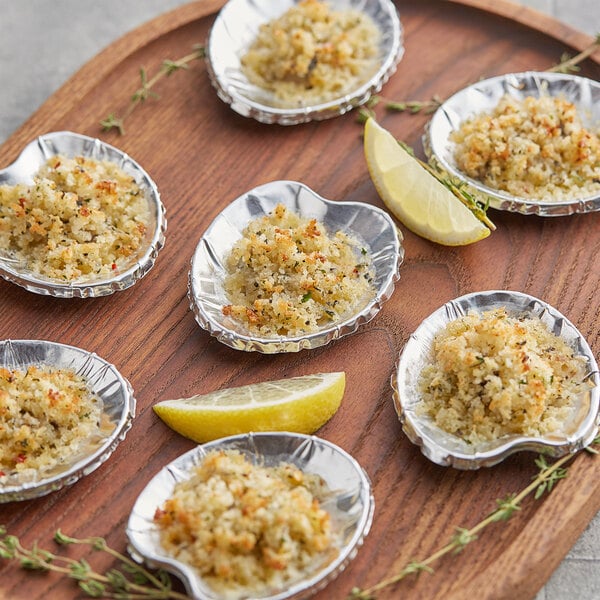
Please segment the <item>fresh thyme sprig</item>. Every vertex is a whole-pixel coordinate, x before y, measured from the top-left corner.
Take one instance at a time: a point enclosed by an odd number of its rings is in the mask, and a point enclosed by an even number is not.
[[[600,451],[592,446],[596,445],[600,445],[600,435],[598,435],[589,446],[588,446],[584,449],[589,453],[596,455],[600,455]]]
[[[535,462],[539,470],[533,481],[518,494],[510,494],[503,499],[496,499],[496,508],[480,522],[469,529],[458,527],[448,543],[423,561],[412,561],[395,575],[364,589],[357,587],[353,588],[348,596],[348,600],[375,600],[377,592],[394,585],[409,575],[420,572],[434,573],[432,564],[446,555],[459,553],[470,543],[478,538],[480,532],[493,523],[509,520],[515,513],[521,510],[522,503],[529,495],[533,494],[536,500],[542,497],[545,493],[550,493],[558,480],[563,479],[567,476],[568,470],[564,465],[573,458],[574,454],[569,454],[549,465],[545,456],[540,455]],[[598,454],[598,450],[589,446],[585,449],[594,454]],[[600,445],[600,435],[591,444]]]
[[[85,545],[109,555],[121,563],[121,569],[112,568],[103,573],[96,572],[85,559],[77,560],[42,549],[36,543],[29,549],[22,546],[18,537],[8,534],[5,528],[0,525],[0,558],[18,561],[21,567],[28,570],[61,573],[75,580],[82,591],[89,597],[102,598],[117,598],[121,600],[145,599],[162,600],[187,600],[188,596],[172,590],[172,582],[169,574],[161,570],[151,572],[129,558],[108,546],[103,538],[95,537],[80,539],[70,537],[58,530],[53,538],[58,545]]]
[[[579,63],[581,62],[593,54],[596,50],[600,49],[600,33],[597,33],[593,43],[592,43],[582,51],[572,57],[565,53],[562,55],[559,63],[546,70],[551,72],[566,73],[580,71]]]
[[[431,114],[436,111],[438,107],[443,103],[440,97],[436,95],[427,101],[418,101],[412,100],[401,102],[389,101],[385,100],[385,106],[389,111],[404,112],[409,112],[413,114],[421,113],[426,114]]]
[[[137,106],[143,103],[151,97],[158,98],[158,94],[152,89],[163,77],[168,77],[177,71],[189,69],[189,64],[195,60],[203,59],[205,56],[205,48],[200,45],[196,45],[193,52],[176,60],[165,60],[158,71],[153,77],[149,78],[144,68],[140,68],[140,86],[133,94],[129,104],[123,116],[119,117],[113,113],[111,113],[99,123],[105,131],[116,128],[121,135],[125,134],[124,122],[131,114]]]
[[[358,110],[358,121],[364,123],[369,116],[375,117],[373,108],[382,102],[387,110],[398,112],[408,112],[411,114],[431,114],[436,111],[438,107],[442,104],[441,98],[436,95],[427,101],[412,100],[402,101],[398,101],[388,100],[383,97],[378,95],[374,95]]]
[[[444,175],[441,170],[436,169],[426,162],[418,158],[411,147],[401,140],[397,140],[400,145],[426,170],[443,185],[449,189],[474,215],[492,231],[497,228],[487,215],[487,211],[488,205],[477,200],[474,195],[470,192],[466,183],[455,181]]]
[[[443,175],[443,173],[434,168],[429,164],[415,157],[424,168],[441,183],[446,187],[482,222],[492,231],[497,228],[487,215],[488,204],[483,204],[476,199],[474,195],[470,192],[466,182],[461,182],[455,181]]]
[[[425,101],[416,100],[398,101],[388,100],[380,96],[375,95],[370,98],[358,111],[357,119],[359,123],[364,123],[368,117],[376,117],[373,108],[382,102],[387,110],[399,112],[406,112],[410,114],[432,114],[443,102],[437,94],[429,100]],[[597,33],[592,43],[579,53],[572,57],[566,53],[562,55],[559,63],[545,70],[551,72],[566,73],[580,71],[579,64],[584,60],[592,55],[596,50],[600,49],[600,33]]]

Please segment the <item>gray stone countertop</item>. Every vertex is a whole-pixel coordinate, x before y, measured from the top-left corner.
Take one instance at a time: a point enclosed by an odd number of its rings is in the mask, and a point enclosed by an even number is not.
[[[0,0],[0,71],[3,84],[0,94],[0,145],[15,130],[78,69],[105,47],[128,31],[156,16],[185,3],[181,0],[57,0],[52,2],[44,0]],[[590,524],[547,583],[534,600],[600,600],[600,512]],[[600,4],[598,0],[520,0],[521,3],[546,13],[590,35],[600,34]]]

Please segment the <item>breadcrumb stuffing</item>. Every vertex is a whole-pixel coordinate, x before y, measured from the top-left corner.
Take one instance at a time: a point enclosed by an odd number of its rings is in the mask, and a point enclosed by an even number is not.
[[[224,282],[224,289],[231,303],[223,307],[222,312],[242,324],[251,332],[265,337],[290,336],[316,332],[324,325],[338,321],[360,310],[374,295],[372,263],[367,250],[346,233],[339,231],[331,236],[317,219],[303,218],[279,204],[271,213],[250,222],[226,259],[227,275]]]
[[[381,33],[371,18],[361,11],[352,9],[335,11],[319,0],[303,0],[291,8],[280,17],[261,26],[257,37],[241,60],[242,69],[250,82],[274,93],[284,106],[326,102],[338,97],[367,81],[380,65],[379,46]]]
[[[576,355],[568,344],[549,330],[538,317],[510,317],[504,307],[480,313],[471,313],[450,323],[434,338],[432,363],[423,369],[419,383],[421,397],[419,411],[430,416],[440,428],[474,444],[514,434],[539,436],[560,430],[572,415],[577,398],[585,389],[586,357]]]
[[[147,199],[135,180],[114,163],[80,156],[73,158],[58,155],[50,158],[35,176],[33,185],[20,184],[0,186],[0,249],[13,258],[24,261],[33,273],[55,280],[73,282],[113,275],[139,252],[142,247],[150,216]]]
[[[159,528],[161,544],[169,554],[196,569],[206,583],[226,598],[239,598],[262,593],[271,588],[283,588],[302,578],[309,571],[325,565],[336,556],[330,516],[320,505],[317,497],[323,497],[327,489],[320,477],[304,472],[287,462],[275,467],[254,465],[239,451],[210,451],[189,478],[176,484],[173,494],[156,512],[154,519]]]
[[[68,463],[85,446],[99,439],[102,415],[102,401],[90,388],[85,379],[71,369],[59,369],[42,366],[31,366],[24,370],[11,370],[0,367],[0,478],[20,474],[41,476],[64,463]]]
[[[600,138],[597,132],[585,129],[574,104],[558,97],[526,97],[522,101],[506,94],[491,113],[480,114],[466,121],[450,137],[456,143],[455,158],[458,168],[470,177],[481,182],[491,188],[504,191],[518,197],[537,199],[541,201],[561,201],[591,196],[600,193]]]

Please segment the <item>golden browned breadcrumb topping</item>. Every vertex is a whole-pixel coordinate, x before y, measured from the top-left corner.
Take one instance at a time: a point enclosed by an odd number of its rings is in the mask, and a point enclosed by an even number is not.
[[[261,26],[256,39],[242,58],[242,70],[252,83],[275,94],[283,106],[295,106],[325,102],[340,96],[367,81],[379,66],[379,51],[380,31],[369,16],[357,10],[331,10],[326,3],[316,0],[304,0],[293,6],[280,17]]]
[[[31,366],[24,369],[11,370],[0,367],[0,477],[27,473],[39,476],[70,461],[82,448],[96,439],[100,433],[102,402],[91,390],[85,379],[70,369]]]
[[[225,597],[232,598],[261,593],[270,588],[282,588],[302,578],[310,570],[328,563],[336,554],[329,513],[321,508],[317,496],[323,496],[324,484],[319,477],[305,473],[291,464],[283,463],[275,467],[254,465],[242,454],[236,451],[211,451],[197,466],[189,479],[177,483],[171,497],[156,511],[155,519],[160,531],[161,544],[172,556],[196,569],[204,581]]]
[[[303,218],[280,204],[269,214],[254,220],[246,227],[241,238],[236,243],[226,261],[228,274],[223,285],[231,304],[225,306],[222,311],[242,323],[251,332],[267,337],[282,335],[291,336],[315,332],[321,327],[356,313],[374,296],[371,262],[367,250],[346,233],[339,231],[331,236],[317,219]]]
[[[550,331],[538,317],[511,318],[503,308],[480,313],[472,313],[450,323],[434,339],[432,363],[423,370],[420,380],[421,402],[420,411],[430,416],[439,427],[473,444],[513,434],[539,436],[560,430],[572,414],[577,398],[585,389],[585,357],[574,355],[573,349],[563,340]]]
[[[600,139],[597,132],[590,131],[583,127],[581,119],[574,104],[557,97],[527,97],[520,101],[506,94],[492,112],[479,115],[464,122],[450,138],[456,143],[455,156],[458,168],[470,177],[482,182],[489,187],[507,192],[515,196],[546,201],[558,201],[591,196],[600,193]]]
[[[21,184],[0,186],[0,249],[13,258],[26,262],[29,269],[36,274],[55,280],[71,282],[113,275],[141,250],[150,216],[147,199],[133,178],[114,163],[82,157],[68,158],[64,156],[53,156],[36,175],[32,185]]]

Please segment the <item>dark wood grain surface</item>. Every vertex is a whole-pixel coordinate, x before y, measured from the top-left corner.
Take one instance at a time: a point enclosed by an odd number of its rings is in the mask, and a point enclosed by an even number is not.
[[[351,453],[363,465],[373,483],[376,506],[373,528],[354,562],[318,599],[343,599],[353,586],[367,586],[400,570],[410,560],[424,558],[447,542],[457,526],[470,527],[495,508],[495,501],[526,486],[536,471],[533,454],[520,454],[489,470],[462,472],[433,465],[403,435],[391,401],[390,376],[401,348],[422,319],[447,300],[472,291],[493,289],[520,290],[548,301],[571,319],[599,354],[600,213],[548,219],[489,211],[498,228],[488,239],[465,248],[447,248],[422,240],[404,229],[406,257],[395,293],[376,318],[356,334],[317,350],[273,357],[226,348],[198,327],[188,306],[186,290],[189,261],[200,236],[222,208],[250,188],[275,179],[296,179],[331,199],[362,201],[382,206],[369,177],[363,156],[361,129],[353,113],[332,120],[293,127],[267,126],[238,116],[217,98],[201,63],[160,83],[160,98],[137,109],[126,122],[126,136],[101,132],[97,122],[111,112],[122,113],[137,84],[140,65],[152,73],[165,58],[177,58],[205,39],[221,1],[207,0],[184,6],[133,31],[98,55],[40,108],[0,149],[0,167],[11,163],[25,144],[40,133],[65,129],[99,137],[123,149],[146,168],[159,187],[168,217],[167,242],[153,270],[132,288],[105,298],[61,300],[36,295],[0,280],[0,337],[55,340],[93,351],[117,366],[134,388],[138,406],[133,428],[105,465],[72,486],[32,501],[0,505],[0,522],[29,545],[35,540],[49,547],[56,528],[74,536],[100,535],[118,550],[126,549],[125,525],[136,496],[159,469],[193,445],[167,428],[151,410],[155,402],[223,387],[320,371],[345,370],[348,385],[340,411],[318,433]],[[382,95],[396,100],[443,98],[484,76],[550,67],[566,51],[574,54],[592,39],[537,12],[500,0],[397,2],[405,32],[406,54]],[[433,575],[411,576],[379,598],[531,598],[544,583],[600,506],[600,460],[584,453],[573,460],[568,477],[545,500],[529,501],[510,522],[493,525],[460,555],[440,560]],[[0,565],[0,597],[19,600],[78,597],[74,583],[53,575],[30,575],[5,562]],[[378,121],[422,154],[420,139],[428,116],[387,113],[378,106]],[[599,79],[598,54],[583,64],[582,74]]]

